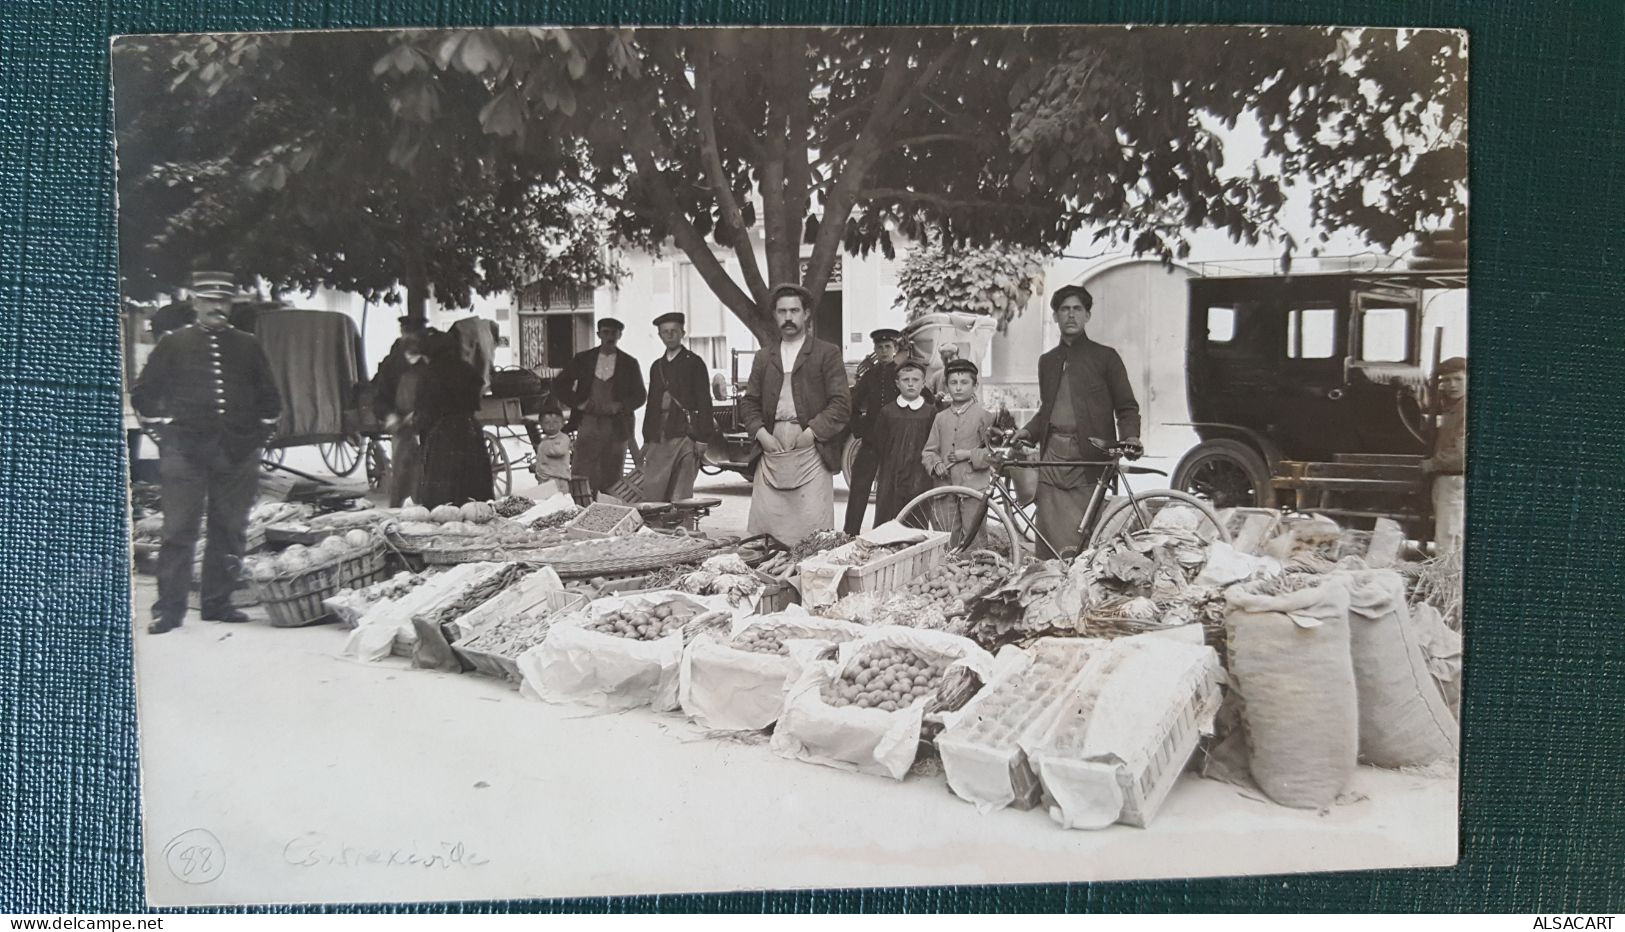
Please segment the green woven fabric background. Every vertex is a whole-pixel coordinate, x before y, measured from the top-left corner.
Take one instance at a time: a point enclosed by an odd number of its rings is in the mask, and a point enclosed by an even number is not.
[[[527,4],[512,0],[5,0],[0,3],[0,586],[0,912],[144,910],[120,422],[108,40],[113,33],[541,22],[716,23],[1272,22],[1452,26],[1470,29],[1472,73],[1472,381],[1467,682],[1461,864],[1456,869],[1066,886],[809,892],[417,907],[435,909],[826,911],[863,910],[1343,910],[1625,911],[1625,391],[1625,252],[1619,224],[1625,195],[1625,4],[1542,2],[1015,2],[663,2]]]

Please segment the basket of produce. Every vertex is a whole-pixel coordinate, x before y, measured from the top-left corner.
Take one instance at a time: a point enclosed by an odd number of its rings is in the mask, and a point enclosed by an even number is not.
[[[866,628],[850,621],[812,617],[799,609],[791,612],[758,615],[736,622],[732,629],[697,636],[685,650],[679,672],[679,703],[686,714],[703,728],[746,731],[765,729],[775,722],[783,705],[785,690],[823,648],[860,637]]]
[[[538,602],[518,612],[494,619],[463,639],[452,643],[452,650],[479,674],[518,681],[521,676],[518,663],[519,656],[543,642],[554,617],[584,609],[588,602],[586,595],[565,589],[552,589],[542,593]]]
[[[650,533],[624,537],[577,541],[530,553],[528,558],[550,565],[562,577],[572,578],[623,575],[654,570],[673,564],[697,561],[714,549],[715,543],[701,538]]]
[[[266,606],[272,626],[291,627],[307,625],[327,618],[331,613],[322,602],[345,588],[360,588],[381,580],[385,573],[386,552],[380,541],[366,531],[355,529],[343,535],[333,535],[314,548],[294,544],[275,557],[250,558],[247,564],[255,596]]]
[[[839,547],[800,563],[800,590],[805,602],[815,605],[826,604],[850,593],[883,593],[897,590],[943,561],[952,534],[946,532],[903,528],[899,525],[887,525]]]
[[[482,537],[435,537],[424,543],[419,551],[426,566],[441,566],[475,562],[508,562],[512,561],[541,562],[534,558],[537,553],[562,544],[568,539],[562,530],[556,529],[527,535],[522,539],[509,539]]]
[[[631,535],[644,525],[644,520],[636,507],[615,505],[606,503],[593,503],[564,525],[565,532],[571,539],[596,539]]]

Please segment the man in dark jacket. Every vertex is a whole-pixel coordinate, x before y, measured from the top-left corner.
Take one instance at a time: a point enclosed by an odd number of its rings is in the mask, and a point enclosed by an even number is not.
[[[1039,361],[1040,409],[1017,436],[1040,443],[1042,460],[1099,461],[1105,456],[1090,443],[1090,437],[1127,447],[1130,459],[1141,453],[1139,408],[1120,356],[1112,349],[1089,339],[1083,331],[1092,313],[1092,296],[1080,285],[1068,285],[1056,291],[1050,303],[1061,334],[1061,344],[1042,355]],[[1080,549],[1086,536],[1080,525],[1101,467],[1047,467],[1040,469],[1036,501],[1038,529],[1042,535],[1037,547],[1039,558],[1050,559]]]
[[[668,313],[653,321],[666,351],[651,364],[648,386],[648,405],[643,422],[642,498],[654,502],[682,501],[693,497],[694,483],[705,447],[716,433],[710,394],[709,368],[700,357],[682,345],[686,319],[681,313]]]
[[[205,510],[208,518],[201,584],[202,619],[237,623],[249,620],[246,614],[230,606],[246,547],[248,517],[257,493],[260,451],[280,419],[282,403],[266,356],[255,337],[228,326],[234,285],[228,273],[198,271],[192,279],[197,322],[166,334],[154,349],[132,391],[132,407],[159,435],[162,507],[164,516],[163,539],[157,563],[158,595],[148,632],[159,635],[180,626],[186,613],[195,551]]]
[[[840,349],[809,334],[811,295],[798,285],[783,284],[773,287],[769,297],[781,340],[756,352],[745,393],[739,404],[739,417],[760,448],[753,488],[748,534],[770,533],[782,542],[793,545],[814,531],[833,528],[833,473],[840,471],[842,448],[851,409],[845,368]]]
[[[599,346],[575,355],[559,378],[558,389],[561,400],[572,409],[566,430],[577,432],[572,464],[574,475],[587,478],[593,493],[606,492],[622,479],[628,444],[634,437],[634,412],[646,401],[646,391],[638,360],[616,347],[625,325],[612,318],[605,318],[598,323]]]

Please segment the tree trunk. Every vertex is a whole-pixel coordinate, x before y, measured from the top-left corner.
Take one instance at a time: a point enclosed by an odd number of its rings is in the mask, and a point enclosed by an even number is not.
[[[429,288],[426,269],[420,245],[414,237],[410,237],[405,248],[405,282],[407,295],[406,316],[426,323],[427,318],[426,308]]]

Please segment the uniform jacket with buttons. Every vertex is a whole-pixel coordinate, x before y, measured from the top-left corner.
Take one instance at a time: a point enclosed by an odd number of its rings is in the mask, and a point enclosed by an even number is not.
[[[680,347],[675,359],[668,359],[664,352],[651,364],[646,408],[643,421],[643,437],[645,444],[686,437],[706,443],[712,440],[716,432],[708,367],[700,357],[686,347]],[[668,407],[665,400],[669,396],[673,403]]]
[[[165,335],[153,350],[132,391],[131,402],[139,416],[164,422],[185,439],[219,439],[240,456],[260,445],[278,421],[283,406],[266,355],[254,336],[231,327],[211,331],[195,323]]]

